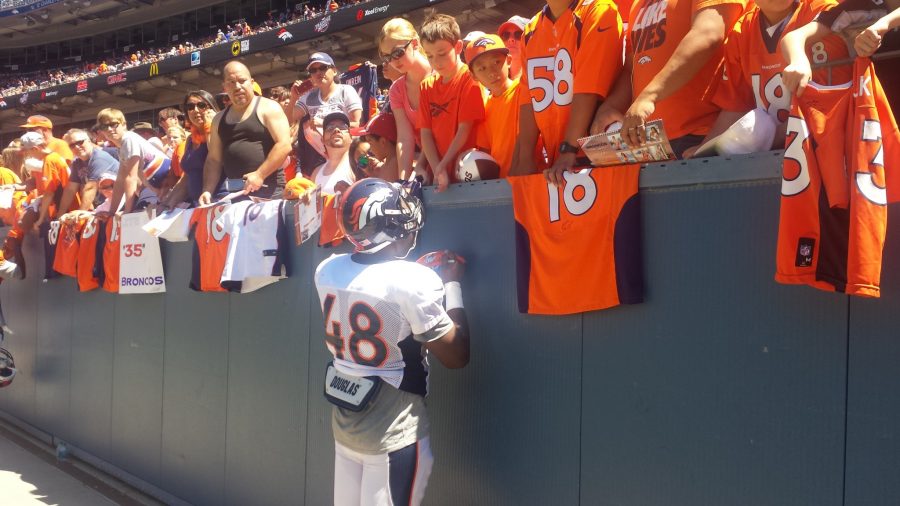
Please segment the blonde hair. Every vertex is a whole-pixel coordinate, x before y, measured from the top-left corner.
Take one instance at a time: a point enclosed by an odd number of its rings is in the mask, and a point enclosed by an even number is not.
[[[389,37],[403,40],[418,39],[419,35],[416,30],[413,24],[406,19],[397,17],[391,19],[384,24],[380,32],[376,38],[376,45],[380,46],[383,40]]]
[[[127,127],[127,123],[125,119],[124,114],[120,110],[112,108],[104,108],[98,112],[97,117],[97,122],[100,123],[115,121],[117,121],[121,124]]]
[[[2,160],[1,165],[9,169],[17,175],[21,179],[23,175],[24,159],[24,153],[17,147],[10,146],[2,150]]]
[[[458,24],[454,17],[444,14],[439,14],[435,13],[427,17],[420,29],[422,42],[434,43],[441,40],[443,40],[455,45],[461,38],[461,32]]]

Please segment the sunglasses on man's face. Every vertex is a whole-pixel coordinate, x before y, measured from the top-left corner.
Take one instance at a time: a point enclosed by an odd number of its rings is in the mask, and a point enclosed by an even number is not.
[[[81,140],[76,140],[68,143],[69,147],[73,149],[77,147],[82,147],[87,140],[88,139],[79,139]]]
[[[185,104],[185,111],[189,112],[197,108],[199,111],[205,111],[209,109],[210,105],[205,102],[196,102],[190,103]]]
[[[101,123],[99,126],[101,130],[114,130],[118,128],[121,123],[116,121],[112,121],[114,122],[105,123]]]
[[[521,40],[524,32],[517,30],[515,31],[506,31],[501,34],[502,40],[508,40],[512,38],[516,40]]]
[[[310,67],[307,69],[309,74],[311,75],[319,73],[323,73],[327,71],[330,67],[326,65],[317,65],[319,66],[314,66]]]
[[[392,61],[397,60],[404,56],[408,47],[411,43],[413,39],[411,39],[401,46],[395,47],[389,54],[381,56],[383,64],[388,64]]]

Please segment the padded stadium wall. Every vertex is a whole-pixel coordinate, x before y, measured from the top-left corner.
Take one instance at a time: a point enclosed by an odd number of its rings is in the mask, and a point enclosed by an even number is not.
[[[448,247],[469,259],[463,287],[472,333],[471,364],[455,372],[433,365],[429,406],[436,463],[425,501],[430,505],[900,505],[900,367],[900,342],[896,320],[900,307],[900,226],[889,227],[880,300],[866,300],[773,282],[779,199],[780,153],[652,165],[642,173],[646,303],[565,317],[525,316],[516,311],[513,212],[506,182],[472,183],[441,194],[426,192],[427,225],[420,237],[419,252]],[[312,281],[314,266],[331,252],[307,245],[293,249],[294,277],[251,294],[202,294],[189,291],[190,245],[163,243],[167,294],[118,296],[98,291],[78,294],[73,278],[41,282],[40,247],[34,239],[27,243],[30,278],[1,284],[4,310],[16,334],[7,340],[21,370],[12,386],[0,391],[0,415],[54,443],[66,442],[75,454],[126,478],[170,502],[237,505],[330,504],[332,494],[333,444],[330,432],[330,408],[322,396],[322,380],[329,355],[323,343],[322,317]],[[894,207],[889,222],[900,223],[900,214]]]

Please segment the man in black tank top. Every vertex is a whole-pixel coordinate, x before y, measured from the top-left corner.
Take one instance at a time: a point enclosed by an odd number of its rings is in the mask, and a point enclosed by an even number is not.
[[[254,96],[253,87],[254,82],[247,67],[238,61],[232,61],[225,66],[223,87],[231,100],[231,106],[220,112],[214,117],[208,141],[209,153],[204,166],[203,191],[198,200],[201,205],[209,203],[217,197],[214,193],[224,173],[227,194],[242,189],[246,194],[266,198],[280,198],[285,184],[282,166],[291,149],[290,127],[286,116],[278,103],[267,98]]]

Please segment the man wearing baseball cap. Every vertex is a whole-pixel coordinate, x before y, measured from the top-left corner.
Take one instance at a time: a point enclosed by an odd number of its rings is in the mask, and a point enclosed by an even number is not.
[[[351,130],[351,135],[362,137],[369,145],[369,149],[377,160],[373,160],[371,156],[366,156],[367,160],[365,173],[370,177],[375,177],[389,181],[406,180],[409,174],[401,174],[396,154],[397,130],[395,119],[391,112],[383,112],[376,115],[363,127]]]
[[[505,46],[509,51],[512,58],[510,65],[510,78],[517,79],[521,76],[522,71],[520,45],[522,40],[524,29],[529,20],[521,16],[512,16],[498,28],[497,33]]]
[[[335,194],[343,188],[352,184],[355,180],[349,158],[351,140],[350,131],[350,119],[345,113],[338,111],[327,114],[323,121],[323,130],[322,139],[326,152],[326,161],[315,169],[310,178],[320,187],[323,194]]]
[[[300,168],[307,175],[311,169],[323,163],[326,156],[325,149],[322,143],[323,135],[322,129],[324,116],[333,111],[341,111],[349,118],[351,127],[358,127],[362,114],[362,101],[357,91],[351,86],[339,83],[335,80],[338,74],[334,61],[331,56],[323,52],[314,52],[309,57],[306,69],[309,74],[309,81],[313,86],[311,90],[296,99],[293,112],[293,121],[299,125],[298,156]],[[297,87],[292,87],[292,98],[297,91]]]
[[[497,162],[500,167],[499,178],[506,178],[516,155],[516,140],[518,132],[519,106],[519,79],[510,79],[510,67],[513,59],[511,52],[497,35],[489,34],[472,41],[466,49],[466,58],[474,79],[491,93],[485,103],[485,121],[478,127],[477,146],[491,155]],[[542,167],[542,145],[535,150],[535,162]]]
[[[40,133],[44,139],[48,149],[60,155],[70,165],[74,158],[73,153],[67,144],[63,140],[54,137],[52,131],[53,125],[50,119],[41,115],[33,115],[28,118],[25,124],[19,126],[29,132],[33,131]]]

